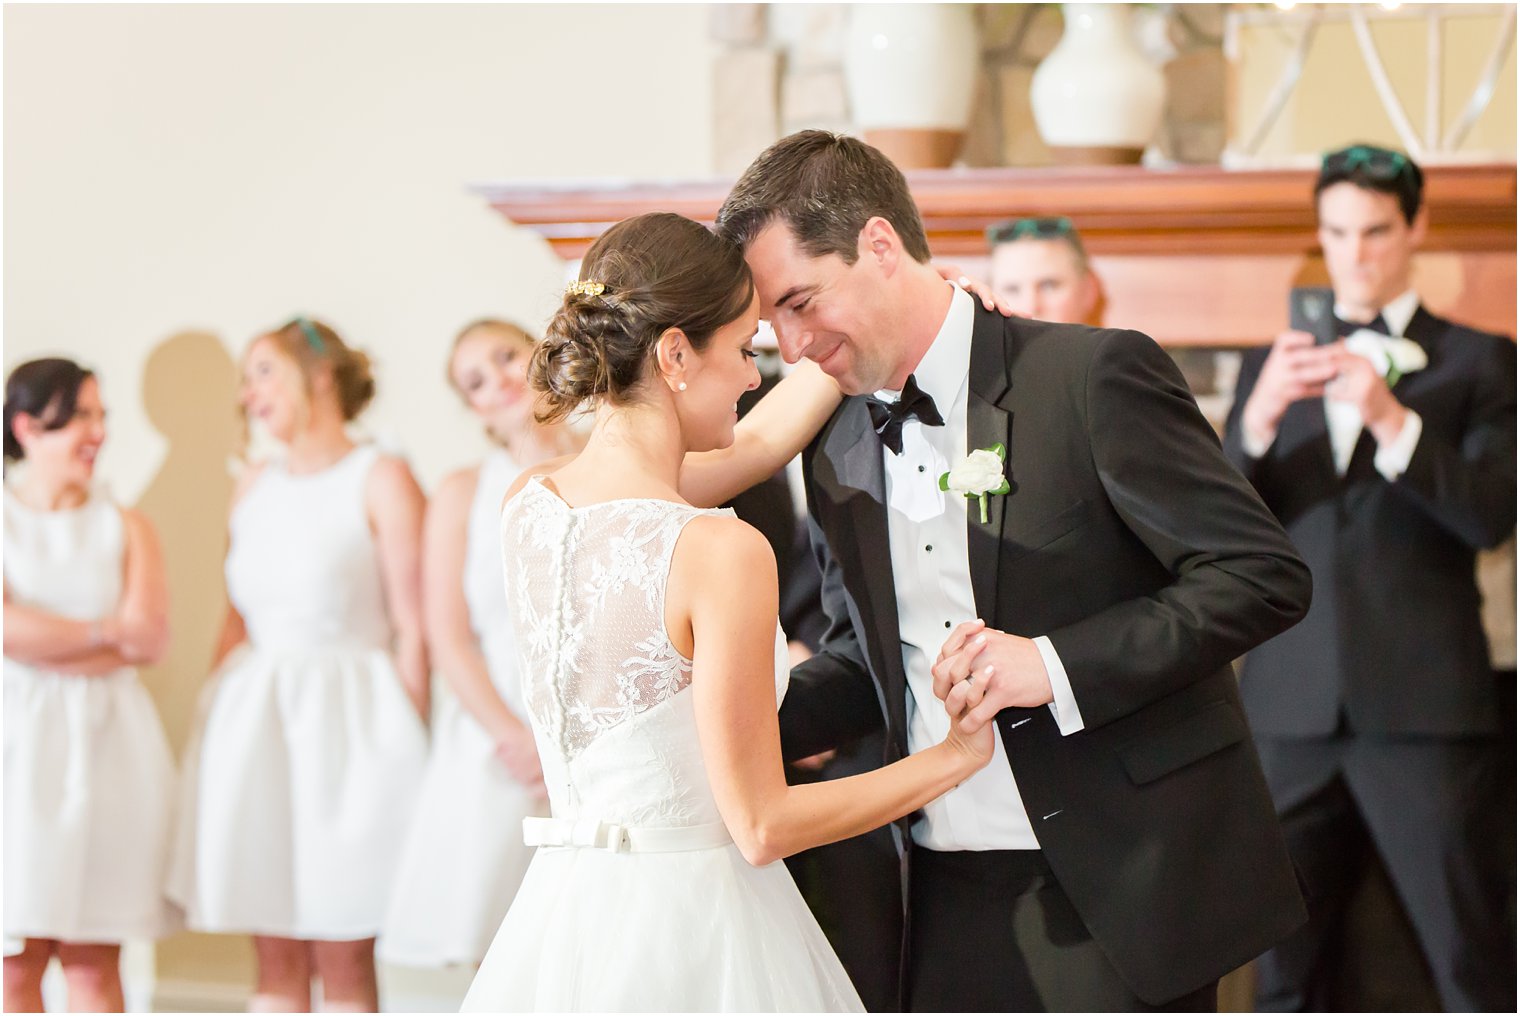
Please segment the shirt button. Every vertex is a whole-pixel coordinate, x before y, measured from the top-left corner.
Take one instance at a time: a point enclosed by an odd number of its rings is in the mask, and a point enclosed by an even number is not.
[[[947,620],[944,623],[944,627],[948,629],[952,627],[951,621]]]
[[[931,546],[933,545],[926,545],[925,549],[927,553],[928,552],[932,552],[933,547]]]
[[[917,467],[919,472],[924,472],[926,468],[924,465],[920,465]]]

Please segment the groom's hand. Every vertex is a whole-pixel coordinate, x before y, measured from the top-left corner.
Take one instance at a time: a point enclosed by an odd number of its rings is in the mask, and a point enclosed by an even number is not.
[[[966,711],[959,723],[968,734],[991,721],[1002,709],[1013,707],[1030,708],[1053,702],[1053,695],[1048,674],[1038,648],[1032,640],[988,628],[979,620],[960,625],[947,640],[932,671],[935,694],[944,699],[947,711],[953,718]]]

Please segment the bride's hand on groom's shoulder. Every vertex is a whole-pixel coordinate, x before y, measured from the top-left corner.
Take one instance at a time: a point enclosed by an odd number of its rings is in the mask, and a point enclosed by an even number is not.
[[[945,702],[947,711],[961,729],[969,732],[989,724],[1002,709],[1013,707],[1031,708],[1054,701],[1050,681],[1042,656],[1033,640],[989,628],[980,619],[959,625],[946,641],[932,669],[934,693]]]
[[[996,311],[1006,318],[1016,316],[1012,307],[1001,302],[990,284],[963,274],[959,265],[935,264],[934,267],[941,277],[961,288],[980,301],[984,308],[989,311]]]

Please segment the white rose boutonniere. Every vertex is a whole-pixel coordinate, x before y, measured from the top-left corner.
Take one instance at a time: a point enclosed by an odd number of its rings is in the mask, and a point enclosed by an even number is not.
[[[988,523],[987,496],[1006,494],[1011,489],[1004,472],[1006,450],[1000,442],[990,448],[973,450],[959,463],[939,478],[939,490],[952,491],[968,498],[975,498],[979,501],[981,523]]]
[[[1409,339],[1400,337],[1392,338],[1369,329],[1358,329],[1344,340],[1346,348],[1349,352],[1367,359],[1383,377],[1387,385],[1392,388],[1402,376],[1424,369],[1428,364],[1427,354],[1419,344]]]

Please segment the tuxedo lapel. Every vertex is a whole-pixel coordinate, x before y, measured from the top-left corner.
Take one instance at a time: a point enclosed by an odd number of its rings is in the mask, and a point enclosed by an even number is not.
[[[967,406],[967,452],[1002,445],[1005,450],[1005,476],[1012,474],[1006,463],[1011,463],[1017,451],[1011,445],[1013,412],[999,405],[1009,388],[1004,319],[999,314],[977,307],[972,337]],[[996,613],[998,569],[1008,496],[989,496],[988,522],[982,523],[979,508],[968,499],[967,510],[968,551],[971,582],[978,616],[991,619]]]
[[[1422,304],[1416,310],[1405,330],[1405,337],[1415,342],[1424,349],[1428,357],[1432,357],[1432,352],[1437,340],[1448,326],[1446,322],[1429,313]]]
[[[887,521],[885,478],[881,440],[873,431],[864,398],[853,398],[842,411],[840,419],[825,439],[822,453],[833,465],[848,530],[830,534],[830,547],[843,564],[845,587],[859,608],[866,637],[865,644],[874,671],[881,676],[891,732],[906,744],[906,681],[900,650],[901,642]]]
[[[874,433],[863,398],[854,398],[848,405],[840,422],[830,433],[825,444],[825,453],[835,465],[836,474],[843,486],[866,495],[880,508],[884,528],[885,522],[885,477],[880,439]]]

